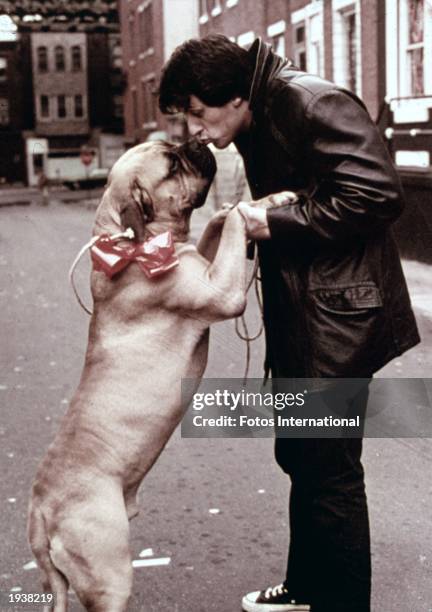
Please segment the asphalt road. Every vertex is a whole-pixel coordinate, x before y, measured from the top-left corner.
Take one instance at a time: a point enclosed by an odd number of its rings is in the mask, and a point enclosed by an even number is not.
[[[140,490],[140,515],[131,523],[131,543],[134,559],[164,559],[161,565],[135,568],[132,611],[159,612],[239,612],[243,593],[282,581],[288,538],[287,496],[289,483],[272,460],[272,439],[182,439],[177,431]],[[28,491],[38,462],[56,430],[79,379],[86,342],[88,317],[78,306],[68,285],[67,271],[77,251],[89,237],[94,210],[84,205],[55,203],[45,207],[39,205],[0,207],[0,319],[1,323],[0,390],[1,412],[0,439],[1,542],[0,577],[2,591],[19,588],[24,592],[40,591],[37,569],[33,569],[25,531]],[[432,608],[432,487],[431,482],[432,444],[430,439],[366,439],[364,458],[370,507],[374,565],[373,612],[429,612]],[[245,347],[235,336],[232,322],[216,325],[212,332],[208,377],[242,377],[244,369]],[[419,311],[424,343],[385,369],[386,376],[426,376],[430,374],[431,320]],[[250,375],[261,376],[262,341],[254,347]],[[77,276],[81,294],[89,302],[87,287],[88,265],[83,263]],[[259,322],[256,309],[252,304],[251,329]],[[82,609],[71,595],[72,612]],[[201,217],[195,225],[195,235],[206,218]]]

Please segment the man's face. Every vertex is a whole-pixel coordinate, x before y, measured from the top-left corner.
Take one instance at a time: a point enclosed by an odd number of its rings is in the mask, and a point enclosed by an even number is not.
[[[241,132],[246,130],[249,126],[251,118],[251,114],[246,101],[239,98],[234,99],[220,107],[216,107],[208,106],[195,96],[191,95],[189,107],[185,114],[190,135],[205,144],[213,143],[216,148],[222,149],[228,146],[236,137]]]

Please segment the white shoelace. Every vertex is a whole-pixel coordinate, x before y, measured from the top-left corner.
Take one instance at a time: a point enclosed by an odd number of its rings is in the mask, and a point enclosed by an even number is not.
[[[287,592],[287,591],[284,586],[283,583],[280,584],[274,587],[269,587],[265,592],[265,598],[268,599],[271,597],[275,597],[282,594]]]

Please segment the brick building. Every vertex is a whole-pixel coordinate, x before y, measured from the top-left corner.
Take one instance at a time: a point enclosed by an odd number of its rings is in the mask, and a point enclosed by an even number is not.
[[[184,20],[185,4],[176,0],[120,0],[122,37],[128,75],[128,85],[126,101],[126,129],[128,141],[135,142],[145,139],[150,131],[167,130],[169,136],[179,137],[182,132],[181,118],[164,118],[157,112],[155,96],[151,94],[157,87],[158,75],[172,48],[193,35],[202,37],[210,33],[222,33],[246,48],[258,35],[269,42],[280,55],[290,57],[299,68],[322,76],[357,93],[364,101],[373,119],[378,121],[396,163],[400,170],[408,198],[420,211],[410,218],[410,229],[416,223],[426,227],[432,223],[429,201],[432,188],[432,0],[261,0],[195,0],[189,3],[191,7],[187,24]],[[175,23],[175,31],[165,26],[170,22]],[[415,243],[420,231],[411,232]],[[194,14],[198,23],[192,23]]]
[[[290,58],[301,68],[320,75],[351,89],[361,96],[373,117],[377,117],[386,94],[385,56],[386,10],[385,3],[377,0],[276,0],[185,0],[173,2],[169,0],[120,0],[120,11],[123,50],[128,80],[125,105],[126,137],[130,143],[145,139],[151,131],[167,129],[170,135],[178,136],[181,131],[178,122],[169,123],[157,111],[155,95],[160,70],[173,48],[188,38],[213,33],[223,33],[246,48],[258,35],[271,44],[279,54]]]
[[[27,180],[30,185],[36,185],[41,174],[55,181],[71,181],[83,178],[94,168],[109,168],[123,151],[123,99],[124,80],[121,64],[120,34],[118,24],[84,24],[74,25],[55,22],[41,27],[37,22],[29,26],[21,25],[21,29],[29,28],[30,32],[32,56],[33,94],[35,114],[35,130],[26,132],[27,170]],[[95,153],[89,169],[84,167],[80,159],[80,151],[87,146]]]
[[[9,181],[18,179],[36,186],[43,175],[54,181],[73,181],[84,178],[94,168],[109,168],[123,151],[123,93],[125,82],[122,67],[120,32],[116,0],[83,0],[77,9],[77,4],[56,0],[46,3],[17,0],[13,3],[0,0],[0,21],[13,18],[18,41],[15,45],[16,59],[11,71],[12,58],[0,57],[0,87],[8,65],[8,87],[14,87],[16,100],[23,98],[24,105],[12,105],[17,118],[16,128],[25,144],[25,154],[19,172],[14,176],[5,177]],[[88,169],[81,163],[80,156],[83,147],[95,152],[93,160]],[[22,95],[17,93],[18,85],[22,90]],[[7,104],[3,101],[1,106],[4,110]]]
[[[132,144],[145,140],[152,132],[169,130],[172,139],[182,139],[184,126],[175,122],[170,125],[170,121],[158,112],[156,93],[160,70],[174,48],[186,39],[198,36],[198,4],[195,0],[127,0],[120,0],[120,15],[124,68],[127,75],[127,88],[125,98],[125,121],[126,143]]]
[[[6,182],[11,183],[20,181],[25,174],[25,149],[22,131],[33,127],[32,91],[30,39],[28,35],[18,33],[15,25],[8,19],[3,17],[0,35],[0,157],[2,161],[0,168],[0,183]]]
[[[265,0],[259,3],[249,0],[200,0],[200,37],[213,32],[223,33],[243,46],[248,46],[258,35],[271,44],[276,52],[293,60],[299,68],[332,80],[356,92],[365,102],[372,116],[376,117],[384,96],[385,73],[383,44],[385,30],[384,3],[376,0],[296,0]]]
[[[144,139],[149,130],[162,129],[165,120],[158,115],[150,92],[156,88],[158,75],[170,49],[191,36],[204,36],[210,33],[223,33],[246,48],[258,35],[271,44],[277,52],[290,58],[301,68],[320,75],[354,91],[364,100],[373,118],[378,118],[386,97],[411,96],[413,92],[409,85],[409,57],[423,58],[423,87],[416,90],[426,93],[424,88],[432,89],[432,0],[262,0],[196,0],[182,2],[166,0],[120,0],[123,46],[129,79],[126,104],[127,135],[134,140]],[[186,3],[191,7],[185,21]],[[166,24],[175,23],[175,32]],[[421,41],[412,42],[413,37],[422,37]],[[197,26],[192,23],[195,15],[198,22]]]

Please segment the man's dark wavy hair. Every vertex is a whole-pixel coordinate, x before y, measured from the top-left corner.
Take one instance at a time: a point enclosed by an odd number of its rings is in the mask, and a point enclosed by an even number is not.
[[[159,107],[162,113],[171,114],[180,111],[187,111],[189,106],[189,99],[191,95],[198,97],[206,106],[220,107],[237,97],[248,100],[253,68],[251,65],[247,51],[223,35],[211,35],[201,39],[191,39],[176,48],[168,62],[163,68],[159,90]]]

